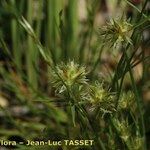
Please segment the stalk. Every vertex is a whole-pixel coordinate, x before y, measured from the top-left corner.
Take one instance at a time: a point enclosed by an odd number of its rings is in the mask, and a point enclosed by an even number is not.
[[[31,36],[29,35],[27,35],[27,49],[26,56],[27,70],[28,80],[34,88],[37,88],[37,77],[36,72],[34,66],[33,62],[34,63],[36,64],[38,62],[34,59],[36,58],[35,49],[34,42]],[[27,19],[30,25],[32,26],[33,22],[33,9],[34,1],[32,0],[28,0],[27,3]]]
[[[128,62],[129,62],[129,59],[127,53],[125,53],[125,55],[128,65],[127,63],[128,67],[130,76],[133,90],[134,90],[137,102],[137,104],[140,116],[141,125],[142,127],[141,128],[142,132],[141,130],[141,135],[143,136],[144,144],[144,150],[148,149],[146,147],[146,139],[145,132],[144,117],[142,112],[142,108],[141,104],[143,104],[143,103],[139,95],[137,87],[135,83],[135,82],[132,71],[131,66]]]
[[[21,68],[21,52],[19,48],[19,45],[18,32],[19,34],[18,30],[18,26],[17,22],[15,18],[12,18],[11,25],[11,32],[12,44],[12,48],[14,57],[15,63],[17,67],[17,68]],[[15,0],[11,0],[11,3],[12,7],[16,9],[16,1]]]
[[[68,32],[67,34],[68,48],[69,56],[73,56],[74,57],[76,53],[77,36],[77,28],[78,22],[77,7],[77,0],[69,0],[68,3],[68,31],[66,28],[66,32]]]
[[[57,44],[58,40],[58,26],[59,16],[59,12],[61,8],[62,2],[61,2],[58,0],[47,0],[47,25],[46,30],[47,28],[46,33],[46,44],[49,49],[50,49],[53,59],[54,62],[57,62],[59,55]]]

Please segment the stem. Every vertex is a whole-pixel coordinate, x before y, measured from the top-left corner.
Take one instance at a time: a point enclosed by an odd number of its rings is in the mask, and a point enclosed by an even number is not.
[[[14,18],[12,18],[11,24],[11,28],[12,42],[12,46],[13,52],[15,63],[19,69],[20,67],[21,69],[21,52],[19,48],[19,43],[20,45],[18,38],[18,27],[17,20]],[[15,0],[11,0],[11,4],[13,8],[16,8],[16,1]]]
[[[33,88],[37,88],[37,77],[35,69],[33,65],[37,63],[35,53],[36,53],[35,50],[35,46],[32,38],[28,33],[27,40],[27,46],[28,44],[27,50],[28,52],[26,53],[27,69],[28,79],[30,83],[35,87]],[[33,9],[34,1],[32,0],[28,0],[27,3],[28,8],[27,15],[27,19],[30,25],[32,26],[33,22]]]
[[[141,133],[142,131],[141,135],[143,136],[144,142],[144,150],[148,149],[146,147],[146,139],[145,132],[144,117],[143,116],[141,103],[143,103],[139,95],[138,90],[136,86],[132,71],[131,66],[128,62],[129,62],[129,59],[127,53],[125,53],[125,56],[128,64],[129,72],[132,84],[133,89],[135,93],[135,95],[137,99],[137,103],[140,116],[142,128],[142,129]]]

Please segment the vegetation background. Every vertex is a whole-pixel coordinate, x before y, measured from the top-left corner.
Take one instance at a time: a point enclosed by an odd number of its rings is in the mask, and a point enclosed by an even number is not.
[[[0,129],[0,139],[20,141],[33,140],[40,140],[87,139],[94,139],[94,145],[89,147],[71,146],[50,147],[46,145],[41,148],[46,149],[61,149],[66,150],[77,149],[114,150],[118,149],[143,150],[150,149],[150,129],[149,125],[150,121],[150,39],[150,0],[1,0],[0,3]],[[19,144],[16,146],[0,146],[0,149],[40,149],[40,146],[28,147]]]

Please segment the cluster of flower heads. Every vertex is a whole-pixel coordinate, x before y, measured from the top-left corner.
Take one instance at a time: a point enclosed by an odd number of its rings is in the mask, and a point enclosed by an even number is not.
[[[131,37],[132,29],[132,25],[124,19],[123,18],[119,19],[111,19],[109,23],[107,23],[107,25],[101,28],[100,29],[100,37],[104,42],[105,44],[105,42],[110,43],[110,46],[117,47],[117,46],[121,44],[120,43],[124,42],[125,43],[123,44],[128,43],[132,44],[132,41],[130,37]]]
[[[52,83],[55,88],[57,93],[62,94],[69,92],[71,92],[67,90],[71,90],[76,100],[76,102],[81,102],[89,103],[91,106],[91,110],[98,108],[103,115],[107,113],[111,114],[116,111],[115,104],[116,106],[116,98],[115,94],[110,91],[110,89],[105,87],[103,82],[98,82],[97,80],[94,84],[90,84],[86,76],[87,75],[86,68],[82,66],[80,66],[73,61],[70,61],[66,64],[62,63],[62,64],[56,66],[52,74]],[[133,103],[134,99],[134,96],[132,92],[128,92],[126,95],[126,93],[122,94],[118,104],[118,110],[124,109],[128,109]]]
[[[71,61],[66,64],[57,65],[54,70],[52,74],[52,83],[55,88],[56,88],[56,92],[64,96],[70,92],[73,97],[64,97],[66,98],[66,102],[69,102],[69,98],[72,105],[73,104],[86,103],[89,109],[89,105],[91,111],[98,113],[95,115],[99,116],[99,114],[103,117],[105,114],[109,114],[111,116],[113,125],[117,131],[117,133],[120,137],[124,144],[125,143],[129,150],[135,149],[136,150],[140,150],[143,143],[143,140],[139,133],[139,127],[138,129],[136,125],[135,128],[137,128],[137,133],[133,134],[131,130],[133,124],[129,123],[129,121],[125,113],[125,117],[123,113],[125,109],[126,110],[130,112],[134,115],[134,113],[137,107],[136,106],[134,94],[130,91],[126,93],[121,93],[119,100],[117,100],[116,95],[116,94],[111,92],[109,87],[104,84],[104,82],[100,82],[96,81],[94,84],[90,84],[86,76],[87,75],[86,68],[82,66],[80,66],[73,61]],[[76,102],[72,103],[72,100]],[[116,105],[116,101],[117,103],[117,108]]]

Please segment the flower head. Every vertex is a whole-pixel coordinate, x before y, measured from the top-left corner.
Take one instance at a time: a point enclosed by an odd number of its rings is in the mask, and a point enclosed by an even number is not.
[[[70,61],[66,64],[62,63],[63,64],[57,65],[52,74],[52,82],[53,86],[57,89],[57,92],[58,90],[60,94],[61,93],[65,91],[67,87],[71,88],[73,86],[86,84],[87,82],[85,67],[81,66],[77,65],[79,64],[74,63],[74,61]]]
[[[136,108],[135,97],[133,92],[129,91],[126,93],[122,93],[122,94],[119,100],[118,105],[118,109],[121,110],[130,109],[134,112]]]
[[[115,111],[114,95],[111,93],[110,92],[108,89],[104,88],[104,87],[103,83],[96,82],[95,85],[90,86],[90,90],[89,99],[90,103],[94,106],[93,107],[97,108],[95,107],[99,107],[101,112],[102,112],[104,116],[105,113],[113,113],[111,112]]]
[[[129,126],[128,120],[122,120],[120,121],[119,119],[115,118],[113,118],[113,122],[114,126],[118,132],[121,139],[125,142],[127,142],[129,139],[131,135],[131,126]]]
[[[143,138],[139,136],[135,136],[137,137],[133,137],[131,140],[131,149],[137,150],[141,150],[143,146],[144,142],[143,143]]]
[[[127,42],[131,44],[132,44],[132,40],[130,38],[131,33],[132,29],[132,25],[126,21],[127,20],[121,18],[119,21],[119,19],[117,20],[113,20],[115,19],[110,20],[110,23],[107,23],[107,25],[100,29],[100,36],[102,36],[104,38],[105,42],[109,42],[111,46],[114,46],[115,47],[122,42]]]

